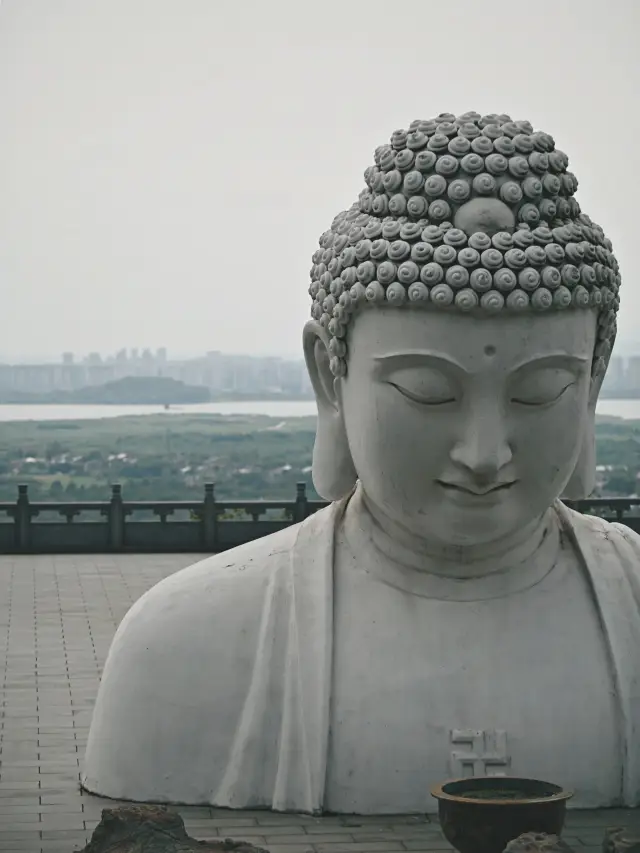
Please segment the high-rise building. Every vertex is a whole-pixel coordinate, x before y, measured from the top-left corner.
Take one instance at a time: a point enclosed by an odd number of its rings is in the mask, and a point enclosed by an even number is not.
[[[0,387],[9,390],[41,393],[62,390],[70,390],[99,385],[133,376],[140,377],[163,376],[182,381],[187,384],[203,386],[215,393],[236,392],[258,396],[262,394],[295,394],[306,393],[311,389],[303,361],[270,357],[260,357],[241,355],[227,355],[218,351],[209,351],[203,357],[181,360],[169,360],[166,348],[160,348],[153,352],[148,348],[141,351],[133,348],[129,358],[126,348],[104,358],[96,351],[81,359],[76,359],[72,352],[64,352],[59,363],[4,365],[0,366]]]
[[[614,388],[622,388],[625,383],[625,364],[623,358],[617,356],[613,356],[610,361],[607,372],[606,380],[608,385]]]
[[[640,389],[640,356],[633,356],[629,359],[625,384],[631,389]]]

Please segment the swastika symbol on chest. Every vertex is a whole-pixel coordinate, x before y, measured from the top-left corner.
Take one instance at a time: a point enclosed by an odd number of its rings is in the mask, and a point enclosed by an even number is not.
[[[504,775],[511,762],[508,750],[506,730],[487,730],[455,729],[450,732],[450,743],[455,747],[450,754],[451,772],[454,777],[477,776],[499,776]]]

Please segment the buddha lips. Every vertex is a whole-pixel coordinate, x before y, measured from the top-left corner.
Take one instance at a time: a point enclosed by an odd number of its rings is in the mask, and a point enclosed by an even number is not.
[[[346,334],[351,317],[365,304],[394,306],[423,305],[467,311],[544,311],[582,308],[598,310],[598,333],[593,369],[594,375],[604,371],[615,339],[620,280],[619,267],[604,231],[582,212],[574,196],[579,182],[567,169],[568,159],[547,133],[535,132],[529,122],[512,122],[509,116],[468,113],[458,117],[445,113],[432,120],[412,122],[408,131],[395,131],[389,143],[376,149],[374,165],[365,170],[366,187],[355,204],[335,217],[330,230],[322,235],[311,270],[312,317],[327,329],[333,374],[339,376],[347,374]]]

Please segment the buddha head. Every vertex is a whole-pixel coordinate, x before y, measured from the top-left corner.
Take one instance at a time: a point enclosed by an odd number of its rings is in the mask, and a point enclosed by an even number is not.
[[[533,523],[559,496],[586,497],[593,489],[595,407],[615,337],[620,277],[610,242],[574,199],[578,183],[552,137],[506,115],[468,114],[414,122],[376,150],[357,203],[336,217],[313,256],[310,289],[312,318],[304,328],[304,352],[318,404],[318,424],[312,474],[318,493],[330,501],[348,495],[359,479],[369,504],[411,534],[449,546],[490,543]]]

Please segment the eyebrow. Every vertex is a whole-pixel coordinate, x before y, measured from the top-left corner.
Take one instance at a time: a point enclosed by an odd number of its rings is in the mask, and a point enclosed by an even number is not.
[[[373,356],[374,363],[381,368],[390,366],[397,362],[405,362],[412,366],[422,363],[432,363],[441,367],[453,368],[466,374],[468,371],[456,360],[441,353],[425,350],[415,350],[411,351],[403,351],[380,355]]]
[[[409,350],[373,356],[374,363],[381,368],[390,366],[398,362],[405,362],[412,366],[422,363],[429,363],[458,370],[466,374],[470,373],[465,367],[452,357],[437,352],[426,350]],[[509,373],[514,373],[521,370],[559,366],[583,367],[592,361],[588,356],[580,356],[564,351],[559,351],[542,356],[526,359],[516,364]]]
[[[565,352],[558,352],[526,360],[516,364],[511,372],[515,372],[521,370],[529,368],[539,368],[559,366],[564,366],[581,367],[590,363],[592,359],[587,356],[579,356]]]

